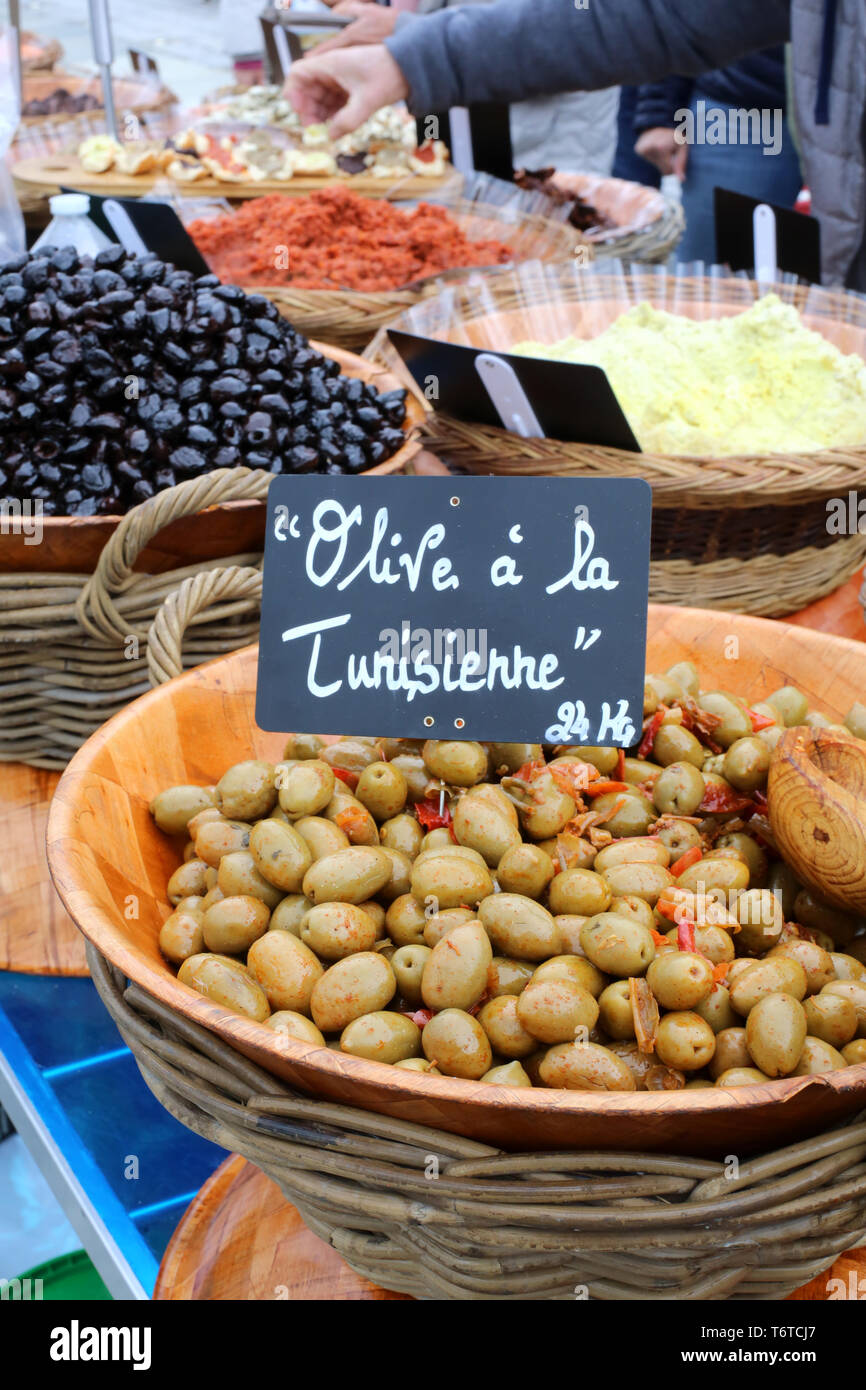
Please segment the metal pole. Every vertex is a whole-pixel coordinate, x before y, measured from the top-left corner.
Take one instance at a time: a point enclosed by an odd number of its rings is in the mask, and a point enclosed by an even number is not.
[[[111,76],[111,66],[114,56],[113,44],[107,0],[89,0],[89,9],[92,43],[95,60],[99,68],[101,80],[108,132],[114,139],[118,139],[118,131]]]
[[[19,112],[23,104],[23,93],[21,45],[20,8],[19,0],[9,0],[9,19],[12,33],[10,59],[13,69],[11,76],[18,96]]]

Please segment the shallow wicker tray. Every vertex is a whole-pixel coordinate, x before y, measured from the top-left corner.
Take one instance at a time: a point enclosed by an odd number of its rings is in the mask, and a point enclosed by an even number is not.
[[[88,91],[98,98],[99,106],[92,109],[92,115],[103,111],[101,78],[56,70],[48,71],[39,70],[24,73],[22,80],[23,100],[43,99],[62,87],[75,96]],[[137,78],[113,78],[113,89],[118,116],[125,111],[134,114],[143,114],[163,110],[175,103],[176,96],[161,83]],[[74,118],[75,113],[64,112],[41,116],[21,116],[21,125],[26,128],[49,125],[59,125]]]
[[[668,199],[657,189],[634,182],[592,174],[560,172],[552,177],[551,183],[564,193],[582,198],[618,224],[611,228],[589,228],[583,234],[599,260],[613,257],[643,263],[656,263],[665,261],[678,243],[684,229],[685,221],[681,204]]]
[[[150,798],[166,784],[213,782],[231,762],[252,756],[279,758],[285,736],[261,732],[253,720],[257,649],[249,648],[185,675],[139,699],[101,729],[74,758],[59,785],[51,810],[47,839],[50,870],[65,907],[94,947],[173,1019],[200,1025],[264,1070],[322,1098],[454,1133],[508,1150],[593,1149],[715,1156],[778,1146],[838,1122],[866,1106],[866,1064],[812,1077],[786,1079],[733,1090],[692,1090],[675,1093],[600,1094],[533,1089],[528,1091],[408,1073],[292,1040],[277,1039],[268,1029],[224,1010],[179,983],[157,950],[158,929],[169,912],[164,889],[180,853],[155,827],[147,811]],[[650,607],[648,665],[655,670],[689,657],[698,663],[705,683],[734,687],[752,702],[789,679],[801,687],[811,703],[841,717],[866,686],[866,648],[861,644],[762,620],[655,606]],[[139,903],[137,920],[127,920],[123,905],[133,893]],[[740,641],[737,662],[725,660],[732,636]]]
[[[866,486],[866,445],[813,452],[713,457],[640,453],[545,438],[523,438],[496,427],[459,420],[427,408],[422,434],[426,446],[453,467],[475,474],[644,477],[653,489],[651,596],[659,601],[780,617],[833,592],[866,560],[866,534],[837,537],[827,532],[826,501]],[[456,286],[440,301],[432,299],[391,326],[501,351],[528,337],[597,336],[628,307],[645,299],[667,311],[697,319],[735,314],[755,302],[756,284],[744,277],[704,278],[622,267],[617,272],[604,266],[580,270],[556,266],[487,276],[480,295],[472,286]],[[781,283],[771,288],[801,311],[805,322],[845,352],[866,356],[866,300],[844,291]],[[389,366],[406,385],[412,380],[382,332],[365,354]],[[538,314],[543,313],[548,329],[540,335]]]

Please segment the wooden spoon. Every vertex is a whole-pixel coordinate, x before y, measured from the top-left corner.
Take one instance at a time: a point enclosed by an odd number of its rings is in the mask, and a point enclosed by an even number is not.
[[[773,752],[768,781],[769,820],[777,845],[799,879],[827,902],[849,911],[866,911],[866,743],[834,729],[801,727],[786,730]]]

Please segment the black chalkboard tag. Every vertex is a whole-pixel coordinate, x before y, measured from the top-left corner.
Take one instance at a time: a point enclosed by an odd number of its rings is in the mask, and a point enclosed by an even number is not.
[[[640,447],[604,370],[598,366],[527,357],[498,351],[491,355],[504,359],[514,371],[545,436],[565,442],[579,442],[640,452]],[[475,368],[475,359],[485,350],[390,329],[387,334],[418,385],[434,407],[462,420],[501,427],[503,422]]]
[[[452,113],[447,111],[417,118],[416,123],[418,144],[422,144],[430,135],[431,128],[437,131],[436,138],[441,139],[450,148],[452,163],[463,173],[474,171],[486,173],[511,183],[513,179],[514,163],[510,132],[510,108],[506,103],[475,103],[467,108],[454,108],[454,125],[452,129]]]
[[[265,730],[631,746],[640,735],[643,704],[652,489],[641,479],[451,477],[405,479],[309,476],[276,477],[269,490],[260,639],[256,720]]]
[[[732,271],[755,269],[755,252],[753,222],[754,209],[765,201],[716,186],[713,191],[715,227],[716,257],[717,264],[729,266]],[[820,224],[817,219],[801,212],[770,203],[776,222],[776,263],[779,271],[793,274],[801,279],[814,283],[820,282],[821,272]]]
[[[161,259],[197,276],[211,273],[210,269],[172,206],[167,203],[130,198],[115,198],[89,193],[91,220],[114,241],[122,241],[116,228],[105,214],[104,205],[107,201],[116,202],[123,209],[146,250],[155,254]],[[63,192],[79,192],[80,190],[64,187]]]

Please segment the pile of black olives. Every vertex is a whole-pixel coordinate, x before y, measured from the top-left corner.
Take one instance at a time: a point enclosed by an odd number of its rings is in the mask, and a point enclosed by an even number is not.
[[[0,498],[40,501],[44,515],[90,516],[122,513],[165,488],[214,468],[242,465],[278,473],[359,473],[392,456],[404,443],[405,392],[397,390],[382,394],[362,381],[342,375],[337,364],[314,350],[266,298],[218,281],[214,274],[196,277],[150,255],[138,258],[113,245],[91,259],[68,247],[21,255],[0,267]]]

